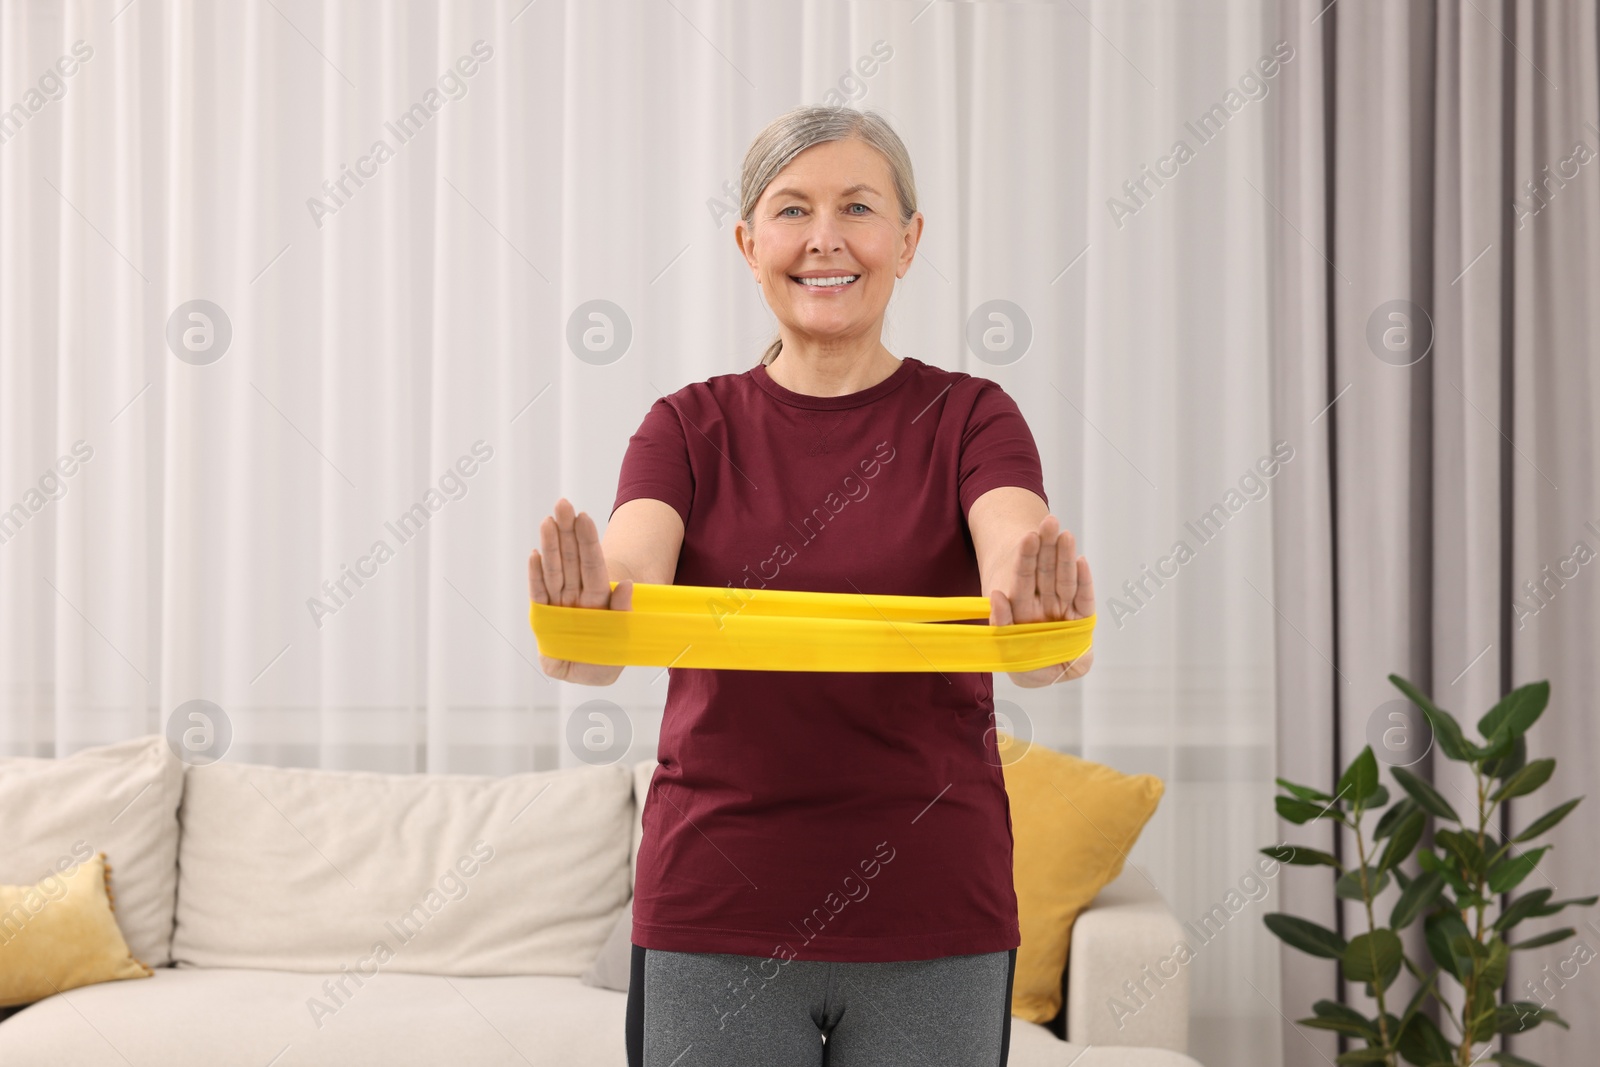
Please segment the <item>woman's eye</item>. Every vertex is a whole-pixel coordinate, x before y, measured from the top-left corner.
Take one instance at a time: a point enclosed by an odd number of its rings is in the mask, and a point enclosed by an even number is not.
[[[778,213],[778,217],[798,217],[785,214],[791,211],[801,211],[802,209],[797,206],[791,206],[781,209]],[[866,205],[860,202],[856,202],[849,205],[849,208],[862,207],[864,212],[847,212],[853,214],[861,214],[870,213],[871,209]]]

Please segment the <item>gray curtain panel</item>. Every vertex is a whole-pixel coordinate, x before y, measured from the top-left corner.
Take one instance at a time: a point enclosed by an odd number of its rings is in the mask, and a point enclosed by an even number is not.
[[[1301,53],[1283,85],[1273,190],[1275,275],[1274,432],[1309,457],[1274,497],[1280,774],[1325,788],[1398,709],[1391,671],[1414,681],[1460,719],[1472,723],[1511,687],[1549,678],[1551,705],[1530,734],[1530,755],[1559,758],[1551,785],[1510,807],[1506,828],[1514,833],[1557,802],[1584,793],[1593,797],[1547,839],[1556,845],[1523,888],[1553,885],[1556,899],[1600,892],[1600,856],[1594,846],[1600,802],[1600,737],[1593,703],[1600,686],[1600,355],[1600,104],[1595,3],[1498,0],[1436,3],[1285,2],[1278,13]],[[1509,1038],[1504,1049],[1548,1065],[1589,1061],[1600,1015],[1600,967],[1578,964],[1600,946],[1600,909],[1572,909],[1519,931],[1573,924],[1577,939],[1514,954],[1508,985],[1516,998],[1541,1000],[1575,1023],[1572,1033],[1548,1026]],[[1339,1050],[1332,1036],[1293,1025],[1322,996],[1373,1009],[1358,984],[1339,991],[1333,969],[1285,947],[1280,952],[1284,1063],[1321,1064]],[[1326,870],[1287,871],[1282,909],[1355,934],[1366,927],[1357,906],[1336,915]],[[1435,752],[1413,767],[1455,800],[1466,785]],[[1328,830],[1284,825],[1289,839],[1354,854]]]

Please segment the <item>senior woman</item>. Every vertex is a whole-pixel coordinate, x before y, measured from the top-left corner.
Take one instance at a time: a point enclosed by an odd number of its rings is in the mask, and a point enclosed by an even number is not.
[[[880,1067],[935,1063],[963,1067],[1006,1064],[1018,929],[1009,809],[993,728],[991,675],[929,672],[789,672],[671,668],[655,771],[644,810],[632,920],[633,955],[625,1034],[630,1067]],[[992,625],[1088,617],[1096,608],[1088,563],[1048,509],[1036,444],[1015,402],[995,382],[891,354],[880,338],[895,280],[910,269],[923,226],[906,146],[879,115],[850,108],[797,107],[757,136],[743,162],[737,243],[780,328],[758,365],[687,386],[655,402],[628,444],[603,545],[591,517],[559,499],[529,560],[530,596],[539,603],[629,611],[634,582],[935,596],[989,595]],[[623,668],[540,658],[548,676],[590,686],[611,684]],[[1075,661],[1010,676],[1019,686],[1038,687],[1081,677],[1092,663],[1090,651]]]

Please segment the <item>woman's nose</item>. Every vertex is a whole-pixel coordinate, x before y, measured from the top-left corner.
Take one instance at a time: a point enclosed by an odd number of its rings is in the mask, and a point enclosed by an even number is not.
[[[831,219],[819,216],[812,226],[808,235],[808,247],[811,252],[827,254],[838,250],[842,244],[836,227]]]

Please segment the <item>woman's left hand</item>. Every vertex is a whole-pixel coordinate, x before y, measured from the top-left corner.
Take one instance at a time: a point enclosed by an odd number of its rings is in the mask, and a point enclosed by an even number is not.
[[[1080,619],[1096,613],[1092,576],[1086,558],[1077,556],[1073,533],[1062,529],[1055,515],[1047,515],[1036,530],[1025,533],[1019,540],[1000,578],[1009,588],[990,590],[990,625]],[[1025,672],[1010,672],[1011,679],[1021,687],[1039,687],[1084,676],[1092,665],[1093,647],[1074,660]]]

